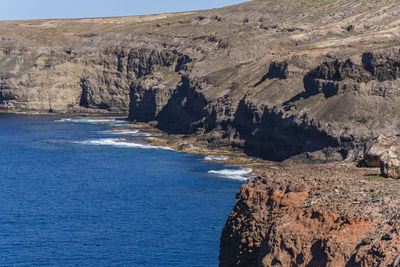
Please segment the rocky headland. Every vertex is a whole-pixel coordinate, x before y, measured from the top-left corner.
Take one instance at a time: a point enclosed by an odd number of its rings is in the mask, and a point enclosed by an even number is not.
[[[400,186],[398,180],[384,178],[379,176],[379,169],[357,168],[348,163],[330,164],[308,166],[300,164],[296,165],[283,165],[268,171],[260,178],[252,179],[240,189],[237,195],[237,201],[222,233],[220,261],[221,266],[398,266],[400,259],[399,213],[398,213]]]
[[[128,116],[130,120],[146,123],[162,131],[168,141],[182,151],[222,150],[242,153],[254,159],[255,171],[260,177],[249,180],[238,193],[237,202],[222,233],[220,263],[224,266],[398,266],[400,261],[398,230],[398,181],[382,176],[398,178],[400,162],[398,151],[400,83],[400,4],[395,1],[333,0],[289,0],[285,1],[256,0],[225,8],[194,12],[130,17],[60,20],[0,21],[0,108],[4,111],[79,113],[116,113]]]

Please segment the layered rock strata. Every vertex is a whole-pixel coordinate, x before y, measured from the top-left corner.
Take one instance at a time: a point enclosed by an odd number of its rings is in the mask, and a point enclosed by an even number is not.
[[[0,108],[9,111],[106,112],[128,115],[131,120],[150,123],[168,133],[179,134],[211,148],[238,148],[250,155],[278,161],[303,159],[315,162],[337,162],[333,165],[281,165],[244,185],[237,195],[237,203],[229,218],[221,238],[221,266],[372,266],[399,265],[398,184],[390,179],[381,179],[378,169],[356,169],[341,160],[355,161],[364,159],[366,148],[378,135],[395,136],[399,134],[400,60],[399,22],[400,4],[395,1],[366,1],[352,0],[296,1],[255,0],[239,5],[205,11],[147,16],[66,20],[10,21],[0,22]],[[398,160],[392,152],[383,168],[384,175],[395,177]],[[380,155],[366,160],[374,166],[382,163]]]
[[[209,142],[210,147],[229,146],[241,148],[249,154],[280,161],[295,156],[321,162],[362,159],[364,145],[379,134],[394,135],[398,133],[400,44],[397,37],[397,12],[400,8],[398,3],[379,1],[373,5],[354,0],[348,1],[264,1],[259,0],[225,8],[196,12],[148,16],[73,20],[48,20],[9,22],[0,22],[0,108],[8,110],[32,110],[66,112],[108,112],[128,114],[131,120],[150,122],[169,133],[192,134]]]

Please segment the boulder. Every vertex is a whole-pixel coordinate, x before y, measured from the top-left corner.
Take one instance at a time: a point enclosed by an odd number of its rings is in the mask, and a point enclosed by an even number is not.
[[[400,177],[400,138],[396,136],[394,137],[386,137],[382,135],[377,137],[374,141],[367,145],[366,151],[364,157],[365,164],[369,167],[380,167],[382,175],[385,177],[399,179]]]
[[[384,177],[399,179],[400,177],[400,159],[398,153],[395,151],[386,151],[381,157],[381,172]]]
[[[366,166],[371,167],[381,167],[381,156],[386,152],[393,149],[397,139],[396,137],[388,137],[381,135],[380,135],[373,141],[367,145],[366,151],[364,157],[364,159]]]

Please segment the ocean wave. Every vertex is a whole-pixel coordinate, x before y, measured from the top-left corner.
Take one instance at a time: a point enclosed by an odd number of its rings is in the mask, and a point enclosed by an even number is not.
[[[139,134],[139,130],[109,130],[105,131],[101,131],[100,133],[108,134],[121,135],[134,135]]]
[[[117,122],[117,120],[113,118],[100,119],[86,118],[63,118],[55,121],[58,122],[66,122],[83,123],[89,123],[94,124],[110,122]]]
[[[224,178],[230,179],[244,181],[246,181],[254,176],[249,175],[252,171],[252,169],[248,168],[244,169],[229,169],[217,170],[213,170],[209,171],[210,174],[214,174]]]
[[[135,124],[127,122],[117,122],[119,123],[114,123],[108,124],[112,127],[123,127],[132,126],[130,127],[136,126]]]
[[[139,133],[143,136],[148,137],[155,137],[160,136],[158,134],[146,133]]]
[[[103,131],[97,132],[103,134],[120,135],[141,136],[139,137],[153,137],[158,136],[155,134],[140,132],[140,130],[106,130],[108,131]]]
[[[131,142],[123,141],[117,138],[105,138],[101,139],[98,139],[82,141],[76,141],[73,143],[89,145],[110,146],[128,148],[134,148],[153,149],[174,150],[174,149],[167,147],[157,146],[153,146],[148,144]]]
[[[206,156],[205,155],[204,160],[209,161],[225,161],[229,159],[229,157],[221,156],[213,156],[207,155],[209,156]]]

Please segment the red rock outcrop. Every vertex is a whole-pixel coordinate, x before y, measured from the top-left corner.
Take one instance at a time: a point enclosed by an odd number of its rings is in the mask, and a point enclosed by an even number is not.
[[[379,178],[367,179],[370,169],[338,168],[333,165],[325,167],[312,165],[314,166],[301,166],[295,171],[283,167],[278,171],[272,171],[263,177],[252,179],[239,190],[235,207],[231,213],[221,236],[220,266],[397,266],[400,259],[400,229],[396,214],[397,207],[391,201],[397,195],[390,196],[390,188],[398,188],[399,184],[392,180],[385,186],[381,187],[382,191],[370,193],[383,181]],[[363,191],[358,186],[360,181],[364,186]]]

